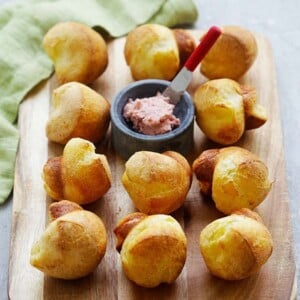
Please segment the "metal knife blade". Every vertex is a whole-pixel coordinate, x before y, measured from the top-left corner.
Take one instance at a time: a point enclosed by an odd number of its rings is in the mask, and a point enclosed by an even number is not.
[[[180,101],[181,96],[188,86],[192,79],[192,72],[190,71],[185,67],[184,66],[172,81],[170,85],[164,90],[163,95],[163,96],[171,98],[170,99],[172,104],[176,104]]]

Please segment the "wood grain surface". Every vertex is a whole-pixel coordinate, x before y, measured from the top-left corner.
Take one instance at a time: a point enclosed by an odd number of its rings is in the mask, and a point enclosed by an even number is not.
[[[256,210],[262,217],[274,239],[274,249],[271,257],[258,274],[240,281],[228,282],[211,276],[206,267],[199,251],[199,233],[210,222],[224,215],[217,211],[211,201],[202,197],[195,177],[184,205],[172,215],[180,222],[188,238],[188,252],[185,267],[175,283],[151,289],[138,287],[127,279],[122,270],[119,255],[115,248],[115,240],[113,230],[118,220],[135,209],[121,183],[125,161],[116,155],[111,145],[109,131],[105,140],[97,148],[97,152],[106,154],[110,165],[113,177],[113,186],[102,199],[85,207],[100,216],[106,227],[108,234],[108,244],[105,257],[94,273],[80,280],[68,281],[51,279],[29,265],[29,257],[32,244],[39,238],[47,223],[47,210],[51,200],[45,193],[41,176],[42,168],[48,157],[61,155],[63,147],[49,142],[45,135],[45,124],[49,116],[51,92],[56,85],[55,80],[48,81],[41,84],[34,90],[20,106],[19,125],[21,139],[16,163],[9,273],[9,298],[14,299],[168,299],[287,299],[292,297],[295,272],[295,265],[292,250],[291,228],[286,179],[280,115],[275,72],[272,51],[269,43],[263,36],[256,34],[259,54],[255,63],[241,82],[252,85],[256,87],[260,103],[268,109],[269,121],[261,128],[247,132],[237,144],[255,153],[267,164],[273,184],[272,189],[267,198]],[[105,73],[91,86],[111,101],[116,93],[132,80],[123,56],[124,38],[109,42],[109,66]],[[195,124],[194,148],[191,154],[187,157],[190,163],[205,149],[218,146],[207,140]],[[188,91],[193,95],[195,88],[206,80],[197,69]],[[196,38],[200,37],[201,31],[192,31]]]

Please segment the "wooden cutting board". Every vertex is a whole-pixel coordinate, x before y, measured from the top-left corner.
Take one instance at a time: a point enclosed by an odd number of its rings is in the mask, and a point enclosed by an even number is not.
[[[258,274],[247,279],[235,282],[226,282],[210,275],[199,252],[198,242],[200,231],[210,222],[223,215],[214,208],[212,202],[202,199],[195,176],[191,189],[183,206],[173,214],[183,227],[188,239],[187,261],[181,274],[174,284],[160,286],[153,289],[147,289],[136,286],[125,277],[121,267],[119,254],[115,249],[115,238],[112,232],[118,220],[135,209],[121,183],[121,176],[124,170],[124,161],[114,153],[108,134],[104,142],[98,146],[97,151],[106,154],[113,174],[113,185],[107,194],[97,202],[86,207],[100,216],[104,222],[108,233],[108,245],[105,257],[95,272],[85,278],[74,281],[66,281],[49,278],[29,265],[29,257],[32,244],[39,238],[47,223],[47,210],[51,200],[45,193],[41,176],[42,168],[48,157],[61,155],[63,147],[49,142],[45,135],[45,124],[49,115],[51,91],[55,86],[54,80],[42,83],[30,94],[20,107],[19,122],[21,140],[16,163],[9,273],[9,295],[11,299],[170,299],[291,299],[295,274],[295,264],[292,250],[293,246],[292,241],[281,124],[275,72],[272,52],[268,41],[262,35],[256,35],[259,49],[259,55],[254,65],[241,82],[255,86],[258,92],[259,102],[268,109],[269,121],[261,128],[247,132],[238,144],[256,153],[269,167],[270,176],[274,182],[272,189],[266,200],[257,209],[274,238],[274,250],[271,257]],[[132,80],[123,56],[124,38],[114,40],[109,43],[109,67],[92,87],[111,101],[116,93]],[[194,149],[188,159],[190,163],[205,149],[217,146],[206,139],[195,124]],[[205,80],[197,69],[194,74],[193,81],[188,91],[193,95],[195,88]],[[199,38],[201,32],[193,31],[194,37]]]

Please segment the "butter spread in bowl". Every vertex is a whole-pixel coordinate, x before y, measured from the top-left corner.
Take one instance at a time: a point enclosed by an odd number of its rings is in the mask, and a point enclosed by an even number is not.
[[[180,119],[175,116],[173,112],[175,105],[171,104],[169,97],[164,97],[161,93],[157,92],[156,96],[141,98],[134,99],[129,99],[125,106],[124,105],[123,115],[126,121],[131,122],[134,130],[141,133],[149,135],[156,135],[166,133],[179,126],[180,124]]]

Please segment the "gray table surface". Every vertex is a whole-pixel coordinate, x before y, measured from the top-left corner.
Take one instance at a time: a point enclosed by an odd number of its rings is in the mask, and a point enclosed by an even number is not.
[[[294,246],[294,251],[298,271],[300,267],[300,254],[298,254],[300,249],[300,204],[299,200],[300,190],[299,178],[300,170],[299,148],[300,144],[300,98],[298,93],[300,92],[300,54],[300,0],[266,0],[262,1],[258,0],[196,0],[195,2],[199,11],[199,18],[195,25],[195,28],[205,29],[212,25],[239,25],[263,34],[270,40],[272,46],[275,59],[283,131],[290,204],[292,219]],[[0,208],[0,299],[7,299],[7,282],[10,236],[12,204],[12,199],[10,199]],[[300,276],[297,277],[298,287],[300,286]],[[9,0],[0,0],[1,5]],[[297,294],[300,300],[300,287]]]

